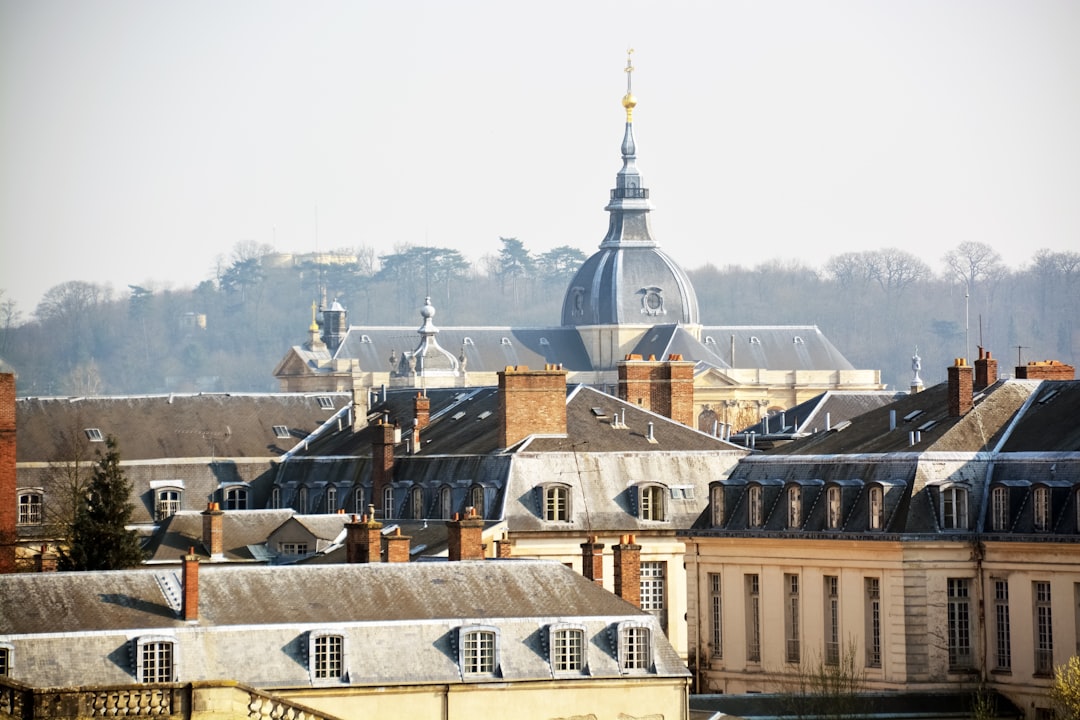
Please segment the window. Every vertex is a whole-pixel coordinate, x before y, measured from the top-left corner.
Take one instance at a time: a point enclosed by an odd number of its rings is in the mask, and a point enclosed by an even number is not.
[[[787,492],[788,504],[788,529],[797,529],[801,527],[802,521],[802,500],[801,487],[794,485],[789,487]]]
[[[366,510],[364,502],[364,492],[363,488],[356,488],[353,493],[353,513],[357,515],[362,515]]]
[[[759,574],[749,574],[745,576],[746,596],[747,653],[747,661],[752,662],[760,662],[761,658],[760,591]]]
[[[948,599],[947,620],[949,664],[950,669],[968,669],[972,667],[971,629],[970,612],[970,580],[966,578],[947,578],[947,595]]]
[[[343,678],[345,669],[344,661],[345,655],[345,644],[343,636],[334,634],[317,634],[310,635],[310,671],[313,678],[323,680]]]
[[[333,410],[334,406],[333,399],[328,396],[317,396],[316,400],[318,404],[321,409],[329,410]]]
[[[413,486],[410,490],[409,500],[410,510],[410,517],[414,519],[419,519],[423,518],[425,509],[424,504],[424,497],[423,488],[419,486]]]
[[[562,485],[551,485],[544,488],[544,516],[545,520],[555,522],[567,522],[570,520],[569,509],[569,488]]]
[[[550,649],[552,670],[556,672],[581,672],[584,668],[584,629],[579,627],[553,626],[550,630]]]
[[[839,664],[840,649],[839,640],[839,630],[840,626],[839,609],[838,576],[824,576],[825,614],[825,650],[824,659],[826,664],[835,666]]]
[[[881,668],[881,610],[880,579],[872,577],[864,578],[865,588],[865,625],[866,647],[866,666],[872,668]]]
[[[800,658],[799,587],[799,576],[795,574],[784,574],[784,585],[786,593],[785,606],[786,659],[788,663],[798,663]]]
[[[174,489],[162,489],[157,491],[155,515],[157,521],[162,521],[177,513],[181,507],[181,491]]]
[[[18,513],[17,520],[18,524],[41,524],[43,521],[43,494],[40,492],[27,492],[19,495],[18,502]]]
[[[842,518],[841,490],[839,486],[830,486],[827,490],[827,524],[829,529],[837,530],[841,528]]]
[[[751,528],[760,528],[763,524],[763,491],[762,486],[755,484],[749,486],[748,491],[748,513],[749,511],[748,523]]]
[[[150,637],[136,639],[136,678],[139,683],[169,683],[175,681],[174,670],[175,664],[174,643],[172,638]]]
[[[651,640],[649,628],[642,625],[629,622],[620,624],[618,632],[618,658],[619,666],[622,671],[647,670],[651,667]]]
[[[0,644],[0,677],[10,676],[13,664],[13,647],[6,644]]]
[[[485,517],[484,506],[484,487],[477,485],[475,485],[470,488],[469,497],[469,505],[474,508],[477,516],[482,518]]]
[[[246,488],[242,487],[232,487],[225,490],[225,510],[244,510],[248,509],[248,493]]]
[[[1007,529],[1009,524],[1009,519],[1008,488],[1001,486],[996,486],[991,491],[991,527],[993,531],[1003,531]]]
[[[640,561],[640,608],[651,613],[661,621],[661,626],[666,628],[665,576],[666,572],[666,563],[662,561]]]
[[[1037,532],[1045,532],[1049,529],[1050,521],[1050,493],[1048,488],[1044,486],[1034,488],[1033,493],[1034,529]]]
[[[383,491],[383,518],[388,519],[393,517],[394,503],[394,499],[393,488],[390,486],[386,486]]]
[[[85,428],[84,432],[87,438],[92,442],[103,442],[104,438],[103,434],[99,428]]]
[[[1051,602],[1051,587],[1049,582],[1037,581],[1032,584],[1035,603],[1035,675],[1051,675],[1053,671],[1053,648]]]
[[[281,542],[279,545],[279,554],[289,556],[298,556],[308,554],[308,544],[300,542]]]
[[[639,510],[639,518],[645,520],[662,521],[666,519],[665,497],[666,493],[664,487],[657,485],[649,485],[638,488]]]
[[[710,490],[710,508],[711,512],[712,526],[717,527],[723,526],[725,518],[725,506],[724,487],[720,485],[714,485]]]
[[[276,439],[288,439],[290,436],[290,434],[287,426],[283,425],[273,425],[272,429]]]
[[[270,505],[271,509],[281,509],[281,492],[280,487],[274,486],[271,490],[271,496]]]
[[[337,491],[335,486],[331,485],[326,488],[325,495],[327,512],[332,514],[337,511]]]
[[[884,527],[884,518],[883,487],[874,485],[869,488],[868,500],[869,506],[869,529],[874,530],[882,530]]]
[[[968,528],[967,503],[968,492],[966,488],[954,486],[941,489],[941,513],[943,528],[949,530],[961,530]]]
[[[995,640],[994,669],[998,671],[1011,671],[1011,646],[1008,585],[1007,580],[993,580],[994,592],[994,634]]]
[[[297,493],[297,498],[296,509],[298,513],[303,514],[307,512],[309,499],[308,492],[308,488],[305,486],[299,486]]]
[[[723,654],[722,611],[721,576],[717,573],[709,573],[711,624],[711,652],[713,657],[722,658]]]
[[[497,665],[496,654],[497,632],[493,629],[473,629],[461,631],[461,653],[460,660],[463,673],[468,674],[494,674]]]
[[[452,494],[449,486],[442,486],[439,491],[439,517],[444,520],[452,518]]]

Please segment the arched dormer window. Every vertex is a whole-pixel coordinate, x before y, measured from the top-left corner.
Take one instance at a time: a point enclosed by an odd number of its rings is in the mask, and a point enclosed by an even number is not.
[[[452,492],[450,486],[444,485],[439,489],[439,518],[446,520],[451,519],[453,510],[452,501]]]
[[[337,490],[335,486],[330,485],[325,489],[326,512],[332,514],[337,512]]]
[[[748,516],[747,520],[749,528],[761,528],[764,522],[763,488],[760,484],[754,483],[749,485],[747,490],[748,506]]]
[[[225,487],[222,492],[224,501],[224,510],[247,510],[249,498],[247,486],[235,485],[233,486]]]
[[[389,519],[394,517],[394,495],[392,486],[387,485],[383,491],[383,519]]]
[[[1049,488],[1045,486],[1035,486],[1032,492],[1033,514],[1033,527],[1036,532],[1047,532],[1050,528],[1051,509],[1050,494]]]
[[[570,500],[571,496],[569,486],[557,482],[541,487],[543,499],[543,518],[549,522],[569,522],[571,517]]]
[[[964,530],[968,528],[968,488],[958,485],[950,485],[940,488],[940,510],[943,530]]]
[[[418,485],[414,485],[410,490],[409,499],[410,517],[414,519],[422,519],[425,515],[424,495],[423,488]]]
[[[802,524],[802,488],[798,485],[790,485],[787,490],[788,524],[788,529],[799,529]]]
[[[281,509],[281,490],[279,486],[276,485],[272,487],[271,491],[270,508],[273,509]]]
[[[1006,531],[1010,526],[1009,488],[999,484],[991,489],[991,530],[999,532]]]
[[[477,516],[482,518],[485,517],[484,487],[480,485],[473,485],[469,491],[469,501],[468,505],[474,508]]]
[[[711,525],[714,527],[723,527],[726,516],[724,486],[719,484],[713,484],[710,489],[710,505]]]
[[[309,495],[307,486],[300,486],[297,491],[296,510],[298,514],[306,514],[308,509]]]
[[[640,520],[667,521],[667,509],[666,504],[667,490],[664,486],[655,484],[638,486],[638,516]]]
[[[362,515],[366,510],[364,499],[364,491],[362,487],[358,487],[354,489],[353,496],[353,513],[357,515]]]
[[[831,485],[826,489],[827,512],[827,525],[828,529],[835,530],[840,529],[842,525],[842,497],[841,488],[836,485]]]
[[[44,491],[37,489],[22,491],[18,497],[18,505],[17,524],[34,525],[42,524],[44,520],[43,505]]]
[[[871,485],[868,489],[868,525],[870,530],[880,530],[884,529],[884,493],[883,488],[879,485]]]
[[[155,491],[155,519],[160,522],[174,515],[181,509],[182,499],[182,490],[178,488],[160,488]]]

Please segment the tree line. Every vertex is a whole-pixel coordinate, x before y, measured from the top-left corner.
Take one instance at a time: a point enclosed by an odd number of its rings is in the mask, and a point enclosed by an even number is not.
[[[251,242],[238,243],[209,278],[193,288],[176,289],[130,286],[122,293],[102,284],[72,280],[49,289],[33,311],[25,314],[0,291],[0,358],[19,373],[19,395],[136,394],[195,390],[276,391],[272,370],[290,346],[305,342],[314,302],[338,300],[348,311],[351,325],[419,325],[419,307],[429,295],[438,311],[438,325],[557,326],[565,289],[587,255],[569,245],[537,253],[516,238],[501,238],[493,251],[472,265],[455,249],[430,246],[401,246],[379,256],[369,247],[347,248],[300,261],[281,262],[271,248]],[[1019,361],[1058,359],[1075,365],[1080,347],[1080,253],[1038,250],[1025,268],[1008,269],[993,248],[979,242],[964,242],[947,251],[935,268],[905,250],[886,249],[844,253],[825,258],[820,267],[776,258],[753,267],[709,263],[689,270],[705,325],[817,325],[856,368],[881,369],[883,383],[905,390],[911,379],[911,357],[918,349],[927,386],[942,381],[954,357],[976,357],[978,344],[994,352],[1005,375]]]

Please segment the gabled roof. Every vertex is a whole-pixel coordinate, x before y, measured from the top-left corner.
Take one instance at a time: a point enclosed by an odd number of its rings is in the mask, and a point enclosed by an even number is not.
[[[86,431],[94,431],[94,439],[116,436],[122,461],[192,458],[272,458],[282,455],[325,422],[352,399],[347,393],[285,393],[263,394],[201,393],[194,395],[127,396],[71,398],[21,398],[16,401],[17,462],[48,462],[71,457],[72,436],[83,441],[90,440]],[[90,457],[101,443],[89,441]]]
[[[222,534],[224,559],[233,562],[253,562],[266,560],[252,552],[251,546],[262,546],[270,533],[295,514],[291,509],[268,510],[224,511],[222,517]],[[203,517],[201,512],[191,511],[179,511],[162,522],[152,537],[147,547],[150,563],[179,563],[181,556],[188,553],[192,547],[201,558],[209,558],[209,550],[203,544]]]

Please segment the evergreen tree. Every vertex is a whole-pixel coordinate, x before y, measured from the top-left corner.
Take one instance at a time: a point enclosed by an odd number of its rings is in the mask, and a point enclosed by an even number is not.
[[[120,467],[120,456],[116,440],[110,435],[106,440],[106,453],[98,452],[98,460],[84,501],[78,508],[73,528],[70,547],[61,549],[60,566],[65,570],[109,570],[126,568],[140,564],[144,558],[136,533],[125,528],[130,521],[133,510],[130,500],[131,486]]]

